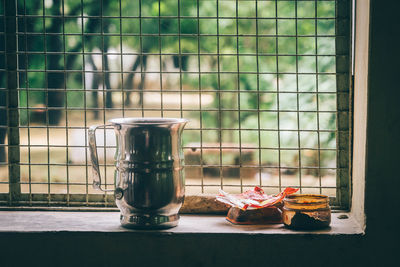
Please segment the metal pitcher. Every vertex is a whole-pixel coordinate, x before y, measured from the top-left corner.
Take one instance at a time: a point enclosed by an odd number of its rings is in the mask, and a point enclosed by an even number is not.
[[[102,191],[100,172],[97,153],[95,131],[99,128],[104,128],[108,126],[113,126],[116,134],[117,146],[115,157],[115,188],[114,192],[116,203],[121,212],[120,219],[122,226],[129,228],[167,228],[177,226],[179,218],[178,212],[183,203],[185,193],[183,168],[184,160],[181,144],[181,137],[183,129],[188,120],[178,118],[116,118],[110,120],[108,125],[91,126],[88,134],[93,177],[93,187]]]

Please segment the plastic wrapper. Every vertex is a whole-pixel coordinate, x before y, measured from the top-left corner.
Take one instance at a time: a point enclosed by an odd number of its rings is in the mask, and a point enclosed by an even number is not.
[[[241,194],[235,195],[227,193],[220,189],[220,195],[216,196],[217,200],[233,207],[237,207],[243,210],[247,210],[249,208],[258,209],[272,206],[282,201],[286,195],[289,195],[297,192],[299,190],[289,187],[280,193],[276,195],[269,195],[265,194],[261,188],[256,186],[253,190],[249,190]]]

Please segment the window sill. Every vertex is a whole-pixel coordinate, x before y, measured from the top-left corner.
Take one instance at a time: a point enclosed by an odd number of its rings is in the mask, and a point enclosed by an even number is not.
[[[313,231],[295,231],[287,229],[281,224],[269,225],[245,226],[233,225],[226,221],[223,216],[211,215],[182,215],[178,226],[167,230],[133,230],[122,228],[119,223],[119,213],[115,212],[65,212],[43,211],[0,211],[0,233],[48,233],[63,232],[82,233],[86,232],[95,233],[119,233],[123,232],[132,233],[147,233],[163,235],[180,234],[227,234],[254,235],[351,235],[363,235],[364,233],[362,229],[352,217],[347,213],[344,214],[349,216],[346,220],[337,218],[345,213],[333,213],[332,218],[331,227],[328,229]]]

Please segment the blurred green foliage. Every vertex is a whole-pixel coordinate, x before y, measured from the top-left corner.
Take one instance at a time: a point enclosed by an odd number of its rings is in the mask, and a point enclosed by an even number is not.
[[[133,75],[125,77],[125,86],[121,81],[112,86],[110,72],[112,63],[107,56],[101,56],[101,52],[125,52],[144,54],[169,53],[161,59],[173,58],[174,66],[182,71],[182,89],[187,90],[200,90],[215,91],[212,102],[201,108],[202,128],[243,129],[242,135],[238,131],[204,132],[203,140],[209,142],[226,142],[252,144],[266,148],[288,148],[309,147],[334,148],[336,140],[335,133],[314,135],[306,130],[336,130],[335,29],[335,1],[275,1],[155,0],[63,0],[18,0],[18,15],[35,15],[18,18],[18,30],[29,34],[19,34],[19,51],[28,53],[21,53],[19,60],[20,76],[20,86],[25,88],[42,89],[49,87],[49,75],[52,71],[75,70],[59,77],[54,76],[54,92],[55,106],[84,107],[84,93],[75,90],[85,88],[83,71],[87,68],[87,57],[99,57],[100,69],[107,71],[101,79],[104,89],[143,89],[134,80]],[[21,90],[20,107],[46,105],[46,90]],[[276,156],[262,150],[262,161],[273,164],[277,161]],[[138,62],[136,68],[130,67],[126,71],[136,71],[157,68]],[[185,142],[199,142],[198,133],[186,133]],[[201,123],[197,112],[187,113],[196,124]],[[27,112],[21,112],[21,124],[27,124]],[[87,106],[98,107],[95,94],[94,99],[88,101]],[[157,70],[170,71],[162,61]],[[111,93],[107,93],[108,106],[112,104]],[[186,73],[200,71],[200,76]],[[152,83],[150,88],[160,90]],[[81,56],[84,51],[86,60]]]

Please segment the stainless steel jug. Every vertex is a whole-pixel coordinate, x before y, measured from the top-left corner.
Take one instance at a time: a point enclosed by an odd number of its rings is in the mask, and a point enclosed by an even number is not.
[[[117,118],[109,121],[110,125],[91,126],[88,133],[93,177],[93,187],[100,190],[104,191],[101,186],[101,180],[97,154],[95,133],[96,129],[108,126],[113,126],[116,134],[117,146],[115,157],[115,188],[114,192],[116,203],[121,212],[120,219],[122,226],[129,228],[167,228],[177,226],[179,218],[178,212],[183,203],[185,193],[183,168],[184,160],[181,144],[181,135],[184,127],[188,121],[180,118]]]

